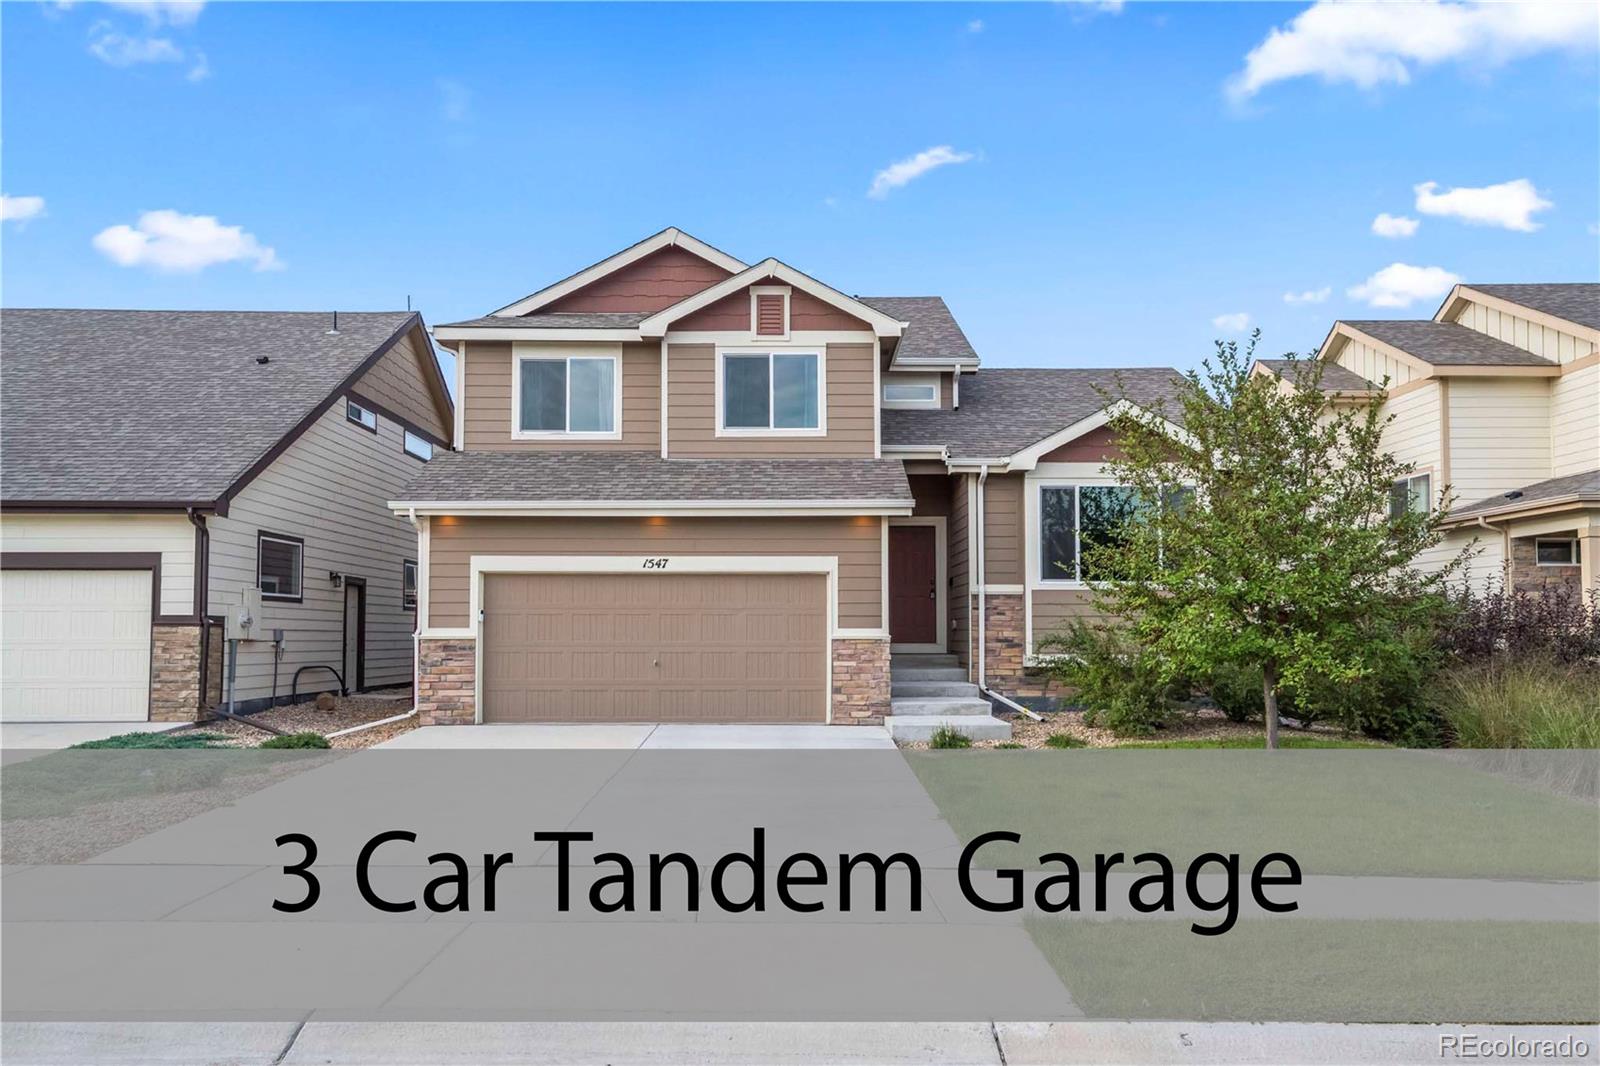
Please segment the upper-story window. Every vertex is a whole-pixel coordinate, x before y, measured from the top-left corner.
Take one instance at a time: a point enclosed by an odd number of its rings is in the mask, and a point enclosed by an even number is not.
[[[406,453],[425,462],[431,460],[433,453],[433,444],[425,438],[409,430],[404,430],[403,435],[403,448]]]
[[[883,406],[890,408],[916,408],[935,409],[940,407],[940,382],[938,374],[897,374],[884,375],[882,389]]]
[[[820,352],[742,351],[721,352],[718,373],[718,433],[767,433],[791,435],[820,435],[823,431],[823,358]]]
[[[1408,512],[1420,514],[1428,514],[1431,507],[1431,476],[1426,473],[1396,480],[1390,489],[1389,516],[1392,521],[1397,521]]]
[[[347,400],[346,410],[347,420],[376,433],[377,425],[377,417],[375,413],[352,400]]]
[[[518,357],[515,362],[515,413],[512,437],[519,439],[570,437],[617,439],[620,422],[619,358],[611,355],[573,357]]]

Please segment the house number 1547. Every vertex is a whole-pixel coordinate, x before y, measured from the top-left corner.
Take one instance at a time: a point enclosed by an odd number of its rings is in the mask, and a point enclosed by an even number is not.
[[[644,558],[643,563],[643,569],[655,569],[659,570],[667,568],[668,563],[668,558],[662,557]]]

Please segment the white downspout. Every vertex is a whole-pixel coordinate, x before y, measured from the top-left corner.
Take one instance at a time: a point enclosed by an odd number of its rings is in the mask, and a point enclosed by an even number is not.
[[[423,613],[420,608],[425,591],[422,587],[424,570],[423,563],[423,554],[426,549],[422,536],[423,526],[416,513],[414,505],[409,510],[408,517],[417,534],[418,542],[417,576],[418,582],[418,624],[413,634],[413,705],[409,712],[378,722],[371,723],[345,732],[353,732],[394,721],[398,721],[417,715],[419,711],[420,687],[420,632]]]
[[[979,469],[978,486],[975,514],[977,541],[976,550],[977,554],[976,569],[979,605],[977,656],[978,660],[977,683],[980,690],[986,689],[986,601],[985,534],[985,485],[988,472],[988,464],[982,464]]]
[[[1512,563],[1512,548],[1509,527],[1499,527],[1491,525],[1483,516],[1478,516],[1476,520],[1477,525],[1488,532],[1501,534],[1502,543],[1502,587],[1509,592],[1508,584],[1510,580]],[[1467,581],[1470,585],[1470,574]]]

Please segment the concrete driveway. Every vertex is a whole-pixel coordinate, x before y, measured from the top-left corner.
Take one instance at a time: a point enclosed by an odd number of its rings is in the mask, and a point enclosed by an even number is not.
[[[413,750],[464,749],[734,750],[837,750],[894,749],[895,745],[883,726],[780,725],[619,723],[615,724],[505,724],[423,727],[403,733],[374,747]]]
[[[69,747],[75,744],[135,732],[164,732],[179,728],[187,724],[181,722],[119,721],[115,722],[12,722],[0,724],[0,749],[20,749],[53,750]]]

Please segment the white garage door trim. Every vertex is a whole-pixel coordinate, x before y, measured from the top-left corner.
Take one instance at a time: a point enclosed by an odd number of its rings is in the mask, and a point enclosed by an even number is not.
[[[81,721],[149,721],[153,639],[153,605],[158,602],[153,570],[134,567],[7,567],[0,574],[3,593],[4,658],[3,707],[6,722]],[[75,650],[65,636],[70,620],[42,635],[30,631],[53,611],[109,617],[110,627]],[[72,685],[65,681],[68,656],[83,648],[99,653],[97,668],[116,660],[123,669],[109,678],[101,670],[72,666],[72,676],[92,676],[97,683]],[[60,656],[47,679],[30,683],[21,668],[24,660],[53,654]],[[106,712],[94,689],[118,690],[124,705]],[[30,693],[35,701],[43,700],[49,709],[39,712],[25,702]]]
[[[551,573],[630,574],[818,574],[826,577],[828,636],[825,722],[832,724],[832,642],[837,638],[854,634],[838,630],[838,560],[836,556],[726,556],[665,554],[650,556],[584,556],[560,555],[472,556],[470,561],[469,616],[473,625],[458,634],[475,640],[474,689],[474,721],[481,725],[483,718],[482,610],[484,579],[486,574]]]

